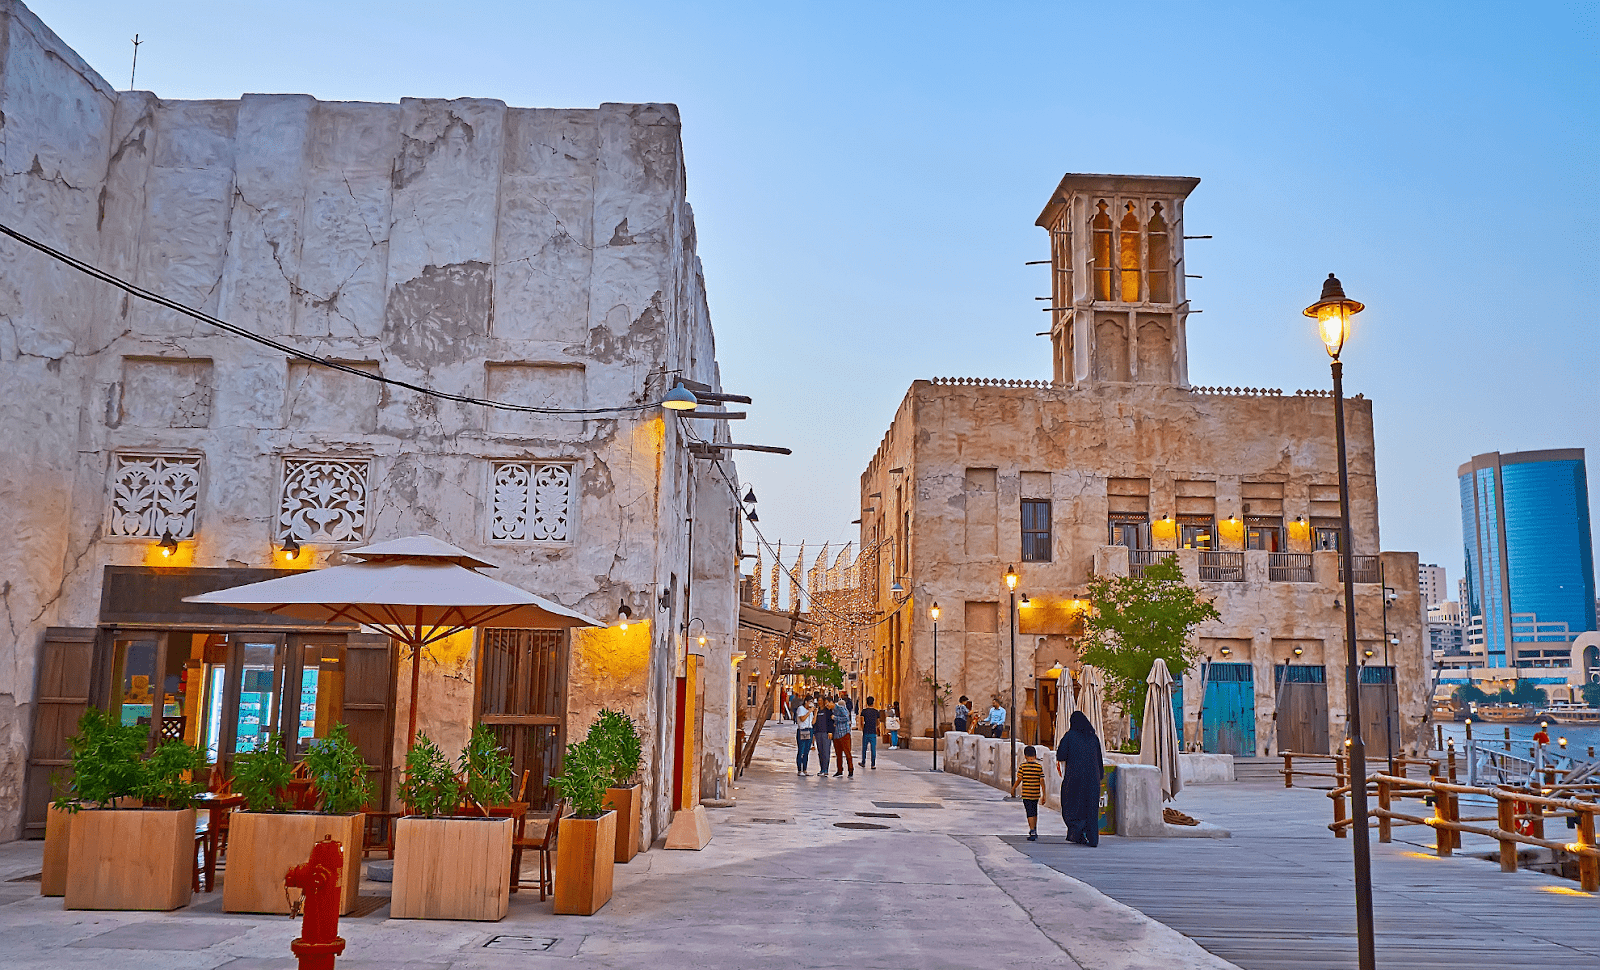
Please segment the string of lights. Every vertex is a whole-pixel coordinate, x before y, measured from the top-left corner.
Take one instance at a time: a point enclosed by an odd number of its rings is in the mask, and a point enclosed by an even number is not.
[[[285,355],[383,384],[406,389],[426,396],[458,403],[508,411],[558,416],[583,416],[652,410],[660,406],[660,402],[595,408],[554,408],[523,405],[446,392],[375,373],[346,363],[313,354],[194,309],[169,298],[145,289],[36,240],[1,222],[0,233],[88,276],[140,299],[173,311],[224,331],[281,352]]]

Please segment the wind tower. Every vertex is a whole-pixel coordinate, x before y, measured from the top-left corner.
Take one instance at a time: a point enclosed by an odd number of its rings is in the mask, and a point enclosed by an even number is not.
[[[1051,331],[1054,382],[1074,386],[1105,383],[1188,386],[1185,328],[1189,310],[1184,287],[1183,203],[1200,179],[1180,177],[1066,174],[1036,222],[1051,233]]]

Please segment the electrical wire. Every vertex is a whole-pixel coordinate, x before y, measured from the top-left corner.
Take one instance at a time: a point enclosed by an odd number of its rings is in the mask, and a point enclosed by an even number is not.
[[[507,411],[553,415],[589,415],[644,411],[659,407],[661,402],[598,408],[551,408],[522,405],[441,391],[368,371],[343,362],[318,356],[204,313],[131,283],[36,240],[1,222],[0,233],[17,241],[90,277],[139,298],[293,357],[380,383],[410,390],[434,398]]]

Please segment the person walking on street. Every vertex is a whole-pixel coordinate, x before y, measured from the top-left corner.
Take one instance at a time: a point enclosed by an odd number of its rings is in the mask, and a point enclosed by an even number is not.
[[[871,749],[871,768],[875,771],[879,721],[882,713],[874,707],[874,697],[867,697],[865,706],[860,713],[861,723],[861,767],[868,767],[867,754],[869,746]]]
[[[807,774],[810,753],[813,743],[813,716],[802,700],[794,712],[796,727],[797,749],[797,774],[802,775]]]
[[[901,726],[898,704],[890,704],[885,719],[891,748],[898,748],[898,737]]]
[[[1017,769],[1017,775],[1011,792],[1012,798],[1020,794],[1027,819],[1029,832],[1027,841],[1037,841],[1037,816],[1038,802],[1043,796],[1043,769],[1037,757],[1037,749],[1031,744],[1023,749],[1024,761]]]
[[[833,729],[832,746],[838,764],[834,776],[838,777],[844,774],[847,767],[850,777],[853,777],[854,767],[851,751],[850,735],[851,723],[851,714],[847,706],[842,701],[833,708]]]
[[[1098,845],[1101,784],[1103,769],[1102,745],[1089,720],[1082,711],[1075,711],[1071,716],[1069,729],[1063,736],[1057,751],[1057,772],[1062,777],[1060,801],[1063,820],[1067,825],[1068,841],[1093,847]]]
[[[820,762],[818,776],[828,776],[829,759],[831,747],[833,704],[824,697],[819,701],[815,711],[815,720],[813,734]]]
[[[966,733],[968,729],[970,710],[970,700],[965,694],[959,698],[955,711],[954,724],[954,730],[960,733]]]

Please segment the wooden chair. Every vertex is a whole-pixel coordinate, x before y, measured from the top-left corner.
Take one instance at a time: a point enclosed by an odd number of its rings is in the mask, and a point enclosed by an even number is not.
[[[553,855],[556,850],[559,833],[559,821],[565,814],[566,803],[564,799],[556,799],[552,812],[547,815],[524,819],[522,834],[514,841],[511,878],[511,892],[517,892],[521,885],[520,872],[524,851],[536,851],[539,855],[539,880],[540,900],[544,901],[549,893],[553,893]]]

